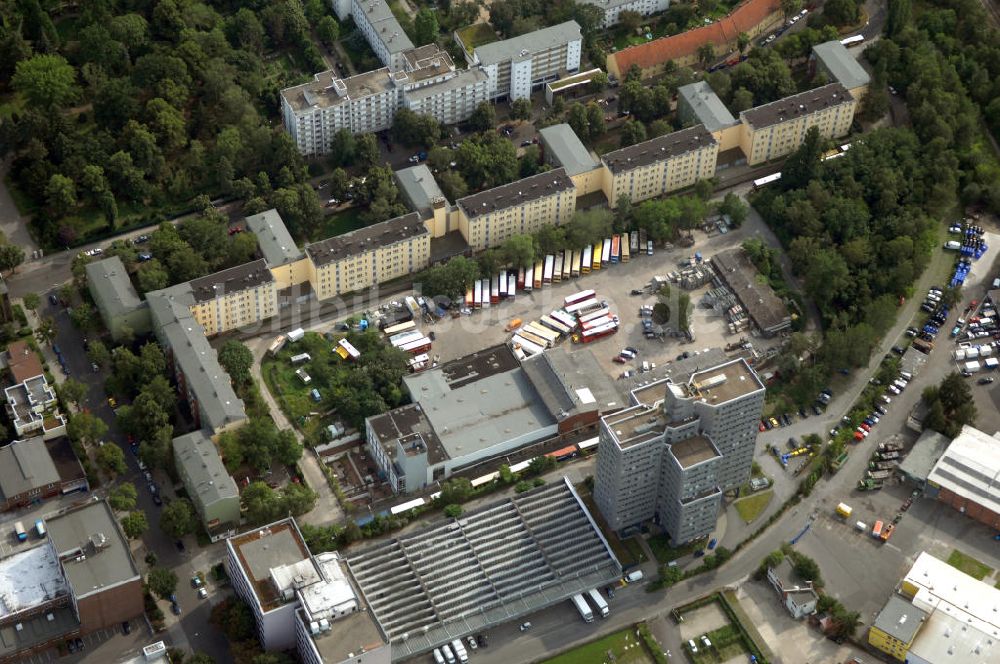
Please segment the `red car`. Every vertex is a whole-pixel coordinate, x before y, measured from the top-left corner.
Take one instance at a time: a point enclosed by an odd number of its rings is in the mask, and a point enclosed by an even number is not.
[[[857,431],[854,432],[854,437],[855,441],[860,441],[864,440],[864,436],[861,432]]]
[[[623,364],[627,361],[625,357],[624,357],[620,355],[613,358],[613,362],[621,364]]]
[[[864,429],[866,431],[870,431],[871,429],[871,427],[866,423],[862,423],[860,426],[860,428]]]
[[[234,226],[229,229],[228,233],[230,236],[243,232],[244,230],[242,226]]]
[[[766,431],[766,428],[762,422],[758,424],[759,428],[759,431],[762,432]]]

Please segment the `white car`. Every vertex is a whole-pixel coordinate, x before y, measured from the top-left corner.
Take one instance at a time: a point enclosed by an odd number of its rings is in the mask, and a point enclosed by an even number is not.
[[[697,653],[698,651],[697,645],[693,639],[689,639],[688,643],[691,653]]]

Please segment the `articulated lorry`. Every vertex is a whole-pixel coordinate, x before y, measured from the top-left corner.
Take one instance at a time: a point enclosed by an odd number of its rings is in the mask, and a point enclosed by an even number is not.
[[[583,619],[587,623],[593,622],[594,618],[593,612],[581,594],[577,594],[571,597],[573,603]]]
[[[603,618],[609,617],[609,606],[608,604],[598,589],[592,589],[588,591],[588,595],[595,606]]]

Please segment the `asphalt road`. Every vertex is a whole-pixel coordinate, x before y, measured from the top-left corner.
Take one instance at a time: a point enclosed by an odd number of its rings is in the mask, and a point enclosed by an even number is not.
[[[223,636],[208,623],[211,604],[221,599],[210,580],[208,586],[211,595],[205,600],[199,599],[190,584],[191,577],[197,570],[209,575],[211,565],[221,560],[224,555],[221,542],[201,549],[192,535],[185,538],[185,552],[180,552],[173,541],[159,529],[159,515],[162,508],[155,505],[146,480],[139,470],[136,457],[131,454],[125,435],[118,427],[115,414],[107,402],[104,386],[105,372],[94,373],[84,350],[86,346],[85,337],[71,324],[67,311],[61,306],[53,306],[44,297],[39,316],[54,318],[57,335],[55,343],[61,347],[70,375],[87,386],[88,392],[81,405],[108,424],[107,443],[119,445],[125,453],[128,471],[120,480],[134,483],[138,491],[138,509],[145,512],[150,528],[142,537],[141,547],[134,550],[137,565],[144,576],[147,568],[144,558],[147,551],[156,553],[158,566],[171,568],[179,578],[176,594],[183,612],[179,618],[171,614],[168,601],[158,602],[167,617],[167,633],[163,636],[172,646],[209,653],[217,662],[226,663],[232,661]],[[164,472],[155,472],[154,479],[164,499],[173,496],[171,482]],[[51,348],[46,345],[43,349],[54,372],[58,374],[60,369]],[[93,492],[104,497],[110,487],[104,484]]]

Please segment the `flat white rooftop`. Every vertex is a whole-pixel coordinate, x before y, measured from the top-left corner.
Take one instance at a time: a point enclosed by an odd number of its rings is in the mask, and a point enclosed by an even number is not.
[[[59,567],[58,561],[51,547],[47,543],[16,554],[0,561],[0,619],[43,603],[68,592],[68,587]]]

